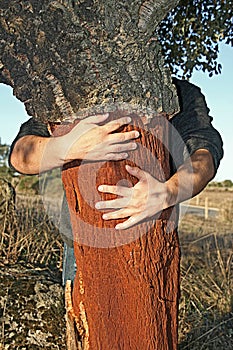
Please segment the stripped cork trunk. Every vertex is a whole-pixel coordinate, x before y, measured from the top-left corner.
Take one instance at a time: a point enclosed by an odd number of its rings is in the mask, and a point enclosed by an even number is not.
[[[145,125],[145,120],[124,110],[110,114],[110,120],[122,115],[128,115],[132,117],[133,123],[122,128],[122,132],[134,129],[139,131],[141,135],[138,141],[138,149],[132,152],[127,160],[115,162],[99,162],[99,164],[74,162],[64,166],[62,178],[69,206],[74,239],[74,244],[77,270],[72,293],[72,301],[69,293],[70,304],[72,303],[71,321],[72,327],[67,329],[76,339],[77,349],[133,349],[169,350],[177,348],[179,281],[179,266],[180,256],[179,245],[176,227],[177,223],[177,216],[176,209],[171,208],[160,213],[155,217],[130,229],[117,231],[113,227],[122,220],[103,221],[101,213],[94,208],[94,203],[101,199],[107,200],[115,197],[109,194],[100,194],[97,189],[101,183],[114,184],[121,182],[134,184],[138,181],[126,172],[125,164],[140,166],[161,181],[165,180],[170,176],[169,163],[169,154],[167,149],[169,125],[162,116],[151,120],[149,125]],[[64,126],[57,126],[55,135],[64,130]]]

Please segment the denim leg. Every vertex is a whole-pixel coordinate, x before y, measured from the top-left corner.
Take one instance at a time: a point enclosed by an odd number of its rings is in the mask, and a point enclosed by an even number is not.
[[[76,270],[76,263],[74,253],[74,248],[70,247],[65,243],[64,244],[63,262],[62,277],[62,285],[65,286],[67,280],[69,280],[73,281],[75,276]]]

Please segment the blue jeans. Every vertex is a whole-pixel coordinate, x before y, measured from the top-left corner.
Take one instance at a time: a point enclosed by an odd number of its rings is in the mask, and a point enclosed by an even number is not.
[[[62,279],[62,285],[65,286],[67,280],[69,280],[73,281],[75,276],[77,267],[76,268],[76,263],[74,253],[74,248],[70,247],[65,243],[64,244],[63,260]]]

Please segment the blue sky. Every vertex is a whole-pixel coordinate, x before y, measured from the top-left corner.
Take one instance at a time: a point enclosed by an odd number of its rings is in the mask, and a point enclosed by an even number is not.
[[[232,155],[233,147],[233,48],[228,45],[222,44],[220,46],[219,64],[220,62],[223,66],[221,74],[210,78],[209,79],[208,75],[202,72],[195,72],[190,80],[193,83],[199,86],[206,98],[207,104],[210,109],[210,114],[213,118],[213,124],[220,133],[223,139],[224,145],[224,157],[221,163],[215,179],[217,181],[221,181],[225,179],[231,179],[233,182],[233,159]]]
[[[233,182],[233,166],[232,161],[233,141],[233,66],[233,49],[227,45],[221,44],[220,49],[219,61],[223,67],[221,75],[216,76],[209,78],[207,74],[196,71],[190,81],[200,87],[206,98],[207,104],[210,109],[210,115],[212,115],[214,119],[213,124],[221,134],[224,142],[224,150],[225,154],[215,178],[216,181],[221,181],[227,179],[231,179]],[[12,89],[0,83],[0,134],[1,142],[9,144],[13,141],[21,124],[28,119],[28,117],[23,104],[16,99],[12,93]]]

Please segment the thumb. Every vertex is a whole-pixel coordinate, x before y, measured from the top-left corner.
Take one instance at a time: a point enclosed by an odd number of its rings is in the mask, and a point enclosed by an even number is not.
[[[126,169],[128,172],[129,173],[134,176],[140,180],[144,181],[145,180],[147,179],[147,173],[139,168],[137,167],[132,167],[128,165],[126,165]]]

